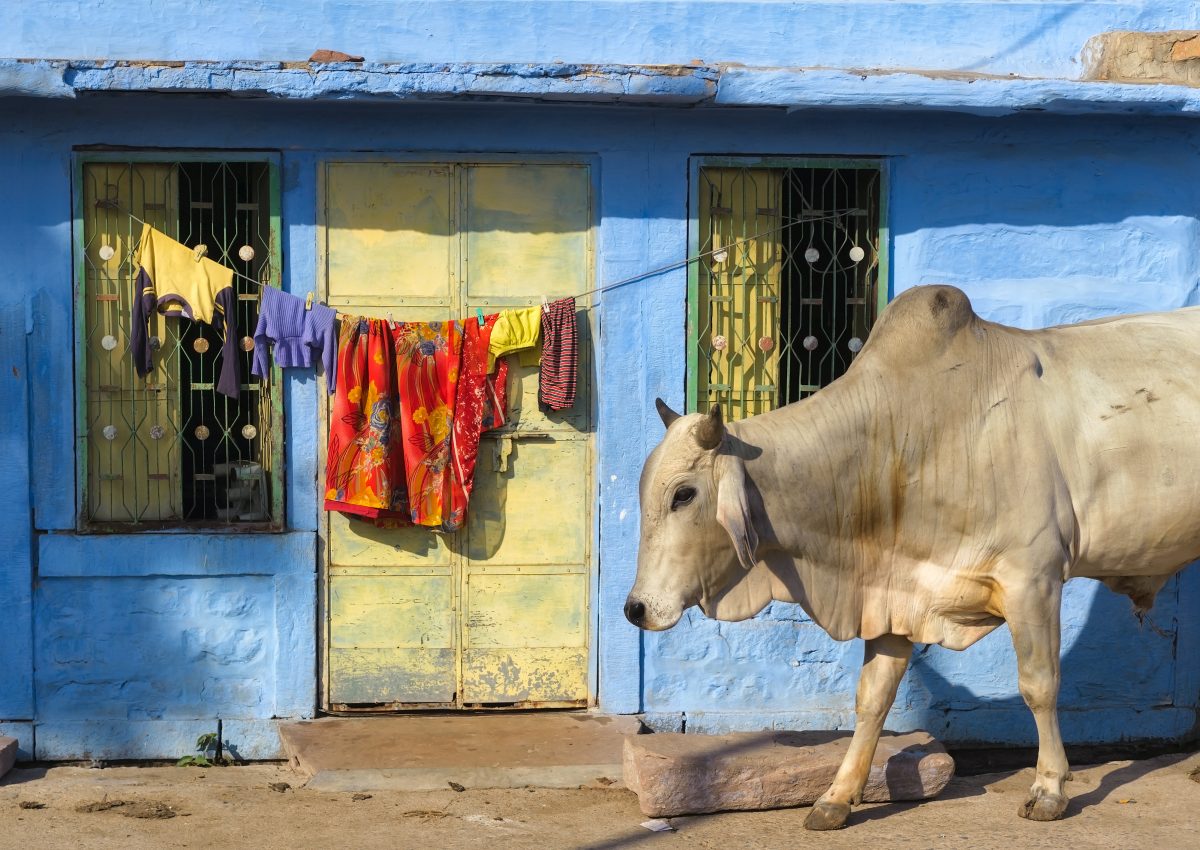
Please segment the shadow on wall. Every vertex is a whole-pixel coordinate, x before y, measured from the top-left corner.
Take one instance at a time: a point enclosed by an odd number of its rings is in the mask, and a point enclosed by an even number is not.
[[[1180,607],[1180,584],[1200,577],[1194,565],[1187,576],[1176,576],[1161,591],[1152,610],[1140,624],[1132,612],[1129,599],[1111,592],[1098,582],[1085,579],[1069,581],[1064,590],[1062,634],[1062,681],[1059,698],[1060,723],[1066,743],[1089,744],[1179,738],[1193,731],[1196,715],[1195,694],[1180,693],[1176,665],[1187,664],[1188,648],[1177,658],[1180,622],[1196,615]],[[920,727],[957,744],[1037,745],[1034,721],[1017,688],[1017,667],[1007,627],[1002,627],[968,650],[957,652],[927,645],[918,647],[897,699],[889,727]]]
[[[691,610],[674,630],[647,635],[646,718],[653,727],[710,734],[759,729],[853,729],[855,692],[862,658],[862,641],[835,642],[795,605],[774,603],[758,616],[742,623],[720,623]],[[1195,641],[1200,614],[1193,602],[1200,579],[1200,567],[1194,567],[1165,586],[1148,616],[1139,624],[1126,597],[1118,596],[1096,581],[1080,578],[1065,585],[1062,608],[1062,682],[1058,705],[1064,738],[1070,745],[1178,740],[1193,734],[1197,723],[1197,677],[1190,672],[1186,646]],[[1006,625],[966,650],[955,651],[919,644],[885,727],[896,732],[924,729],[950,745],[1033,746],[1038,742],[1032,716],[1019,693],[1016,661]],[[1186,647],[1177,658],[1177,644]]]

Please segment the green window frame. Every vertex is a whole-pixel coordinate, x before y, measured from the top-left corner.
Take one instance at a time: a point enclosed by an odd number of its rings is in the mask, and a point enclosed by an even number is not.
[[[128,341],[136,266],[133,260],[142,225],[134,215],[191,247],[205,243],[208,257],[265,285],[278,286],[282,277],[279,154],[257,151],[93,151],[77,149],[73,169],[73,239],[75,282],[77,529],[84,532],[189,531],[280,531],[285,526],[282,383],[278,367],[263,381],[250,374],[251,342],[257,317],[257,285],[234,276],[242,387],[238,400],[227,399],[214,390],[222,340],[214,328],[182,319],[150,318],[155,368],[145,379],[136,376]]]
[[[696,156],[690,160],[688,256],[698,258],[688,266],[686,410],[697,411],[718,403],[729,421],[755,415],[804,398],[841,374],[853,359],[890,294],[887,216],[887,162],[881,158]]]

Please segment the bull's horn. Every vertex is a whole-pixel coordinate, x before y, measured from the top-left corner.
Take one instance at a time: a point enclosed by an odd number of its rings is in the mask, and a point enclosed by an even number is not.
[[[672,423],[681,416],[674,411],[660,398],[655,398],[655,404],[658,412],[663,422],[664,426],[669,428]]]
[[[695,427],[695,437],[700,447],[704,450],[711,450],[717,448],[721,443],[725,435],[725,428],[723,422],[721,406],[715,403],[711,408],[707,417]]]

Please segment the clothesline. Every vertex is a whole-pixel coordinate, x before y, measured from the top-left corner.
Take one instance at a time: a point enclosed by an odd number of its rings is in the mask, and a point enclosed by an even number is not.
[[[711,249],[669,264],[646,271],[634,276],[588,290],[572,297],[579,299],[591,294],[616,288],[682,267],[714,254],[728,251],[738,246],[803,223],[835,219],[849,215],[850,211],[825,215],[789,219],[785,223],[729,243],[723,246]]]
[[[659,267],[654,268],[633,276],[594,288],[572,296],[561,296],[581,299],[589,295],[625,286],[678,268],[685,267],[704,258],[719,253],[728,251],[741,245],[803,223],[837,219],[851,214],[850,210],[824,215],[785,219],[785,223],[735,241]],[[236,277],[260,287],[270,286],[232,269],[230,270]],[[145,225],[147,222],[116,204],[111,204],[109,208],[114,208],[141,224]],[[580,309],[590,309],[590,305],[578,307]]]

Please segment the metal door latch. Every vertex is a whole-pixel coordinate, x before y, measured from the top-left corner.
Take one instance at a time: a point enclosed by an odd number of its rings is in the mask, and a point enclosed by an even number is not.
[[[507,472],[509,468],[509,458],[513,451],[515,441],[527,439],[547,439],[552,437],[551,433],[536,431],[514,431],[500,434],[494,439],[493,456],[493,467],[496,472]]]

